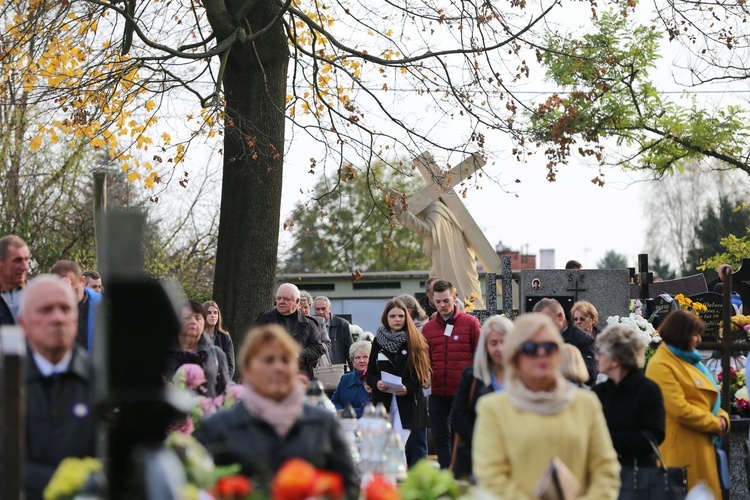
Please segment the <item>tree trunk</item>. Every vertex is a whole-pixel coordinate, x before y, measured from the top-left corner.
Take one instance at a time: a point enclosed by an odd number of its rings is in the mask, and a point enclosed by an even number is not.
[[[289,55],[285,34],[279,25],[255,43],[235,44],[232,48],[223,79],[226,102],[222,196],[214,286],[214,297],[224,312],[224,323],[232,336],[237,351],[247,331],[259,314],[272,306],[277,260],[283,164],[286,86]],[[255,33],[272,19],[276,8],[270,1],[258,1],[246,18]]]

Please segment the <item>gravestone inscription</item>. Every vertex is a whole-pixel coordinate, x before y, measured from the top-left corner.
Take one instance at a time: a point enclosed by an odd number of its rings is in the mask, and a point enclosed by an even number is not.
[[[722,301],[723,299],[721,294],[712,292],[705,292],[707,293],[696,294],[689,297],[691,300],[699,302],[705,305],[707,310],[698,314],[700,318],[705,322],[706,329],[702,337],[704,342],[714,341],[718,341],[720,334],[720,324],[722,317],[723,308]]]

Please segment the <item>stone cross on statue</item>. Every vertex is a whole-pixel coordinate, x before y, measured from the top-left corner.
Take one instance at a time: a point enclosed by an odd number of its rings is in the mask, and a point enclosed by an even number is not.
[[[407,198],[408,207],[396,216],[402,224],[425,237],[423,243],[425,254],[431,259],[432,265],[431,274],[438,277],[451,281],[457,289],[460,299],[465,300],[475,293],[474,306],[478,309],[485,308],[474,260],[478,258],[488,273],[499,273],[502,267],[500,258],[460,199],[455,193],[454,188],[484,166],[485,162],[484,158],[476,154],[471,155],[449,171],[445,171],[435,164],[433,157],[429,153],[424,153],[414,160],[414,165],[429,184],[423,189]]]

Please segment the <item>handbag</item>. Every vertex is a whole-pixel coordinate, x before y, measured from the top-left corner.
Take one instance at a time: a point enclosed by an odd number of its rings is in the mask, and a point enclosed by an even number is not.
[[[453,445],[450,465],[449,467],[456,477],[466,476],[470,474],[470,466],[468,469],[465,464],[471,464],[471,451],[467,443],[463,441],[458,433],[455,433]],[[476,377],[472,377],[472,382],[469,395],[467,410],[470,412],[472,407],[472,402],[474,395],[477,381]]]
[[[658,460],[659,466],[638,467],[637,462],[632,466],[623,466],[621,470],[621,488],[618,500],[683,500],[687,493],[687,468],[669,467],[665,465],[658,448],[650,434],[643,432]]]
[[[721,488],[724,490],[731,490],[732,484],[727,455],[725,450],[717,445],[715,449],[717,467]]]

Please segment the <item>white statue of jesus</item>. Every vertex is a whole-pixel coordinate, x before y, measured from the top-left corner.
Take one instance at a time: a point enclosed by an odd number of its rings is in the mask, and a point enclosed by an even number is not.
[[[398,203],[396,207],[396,218],[400,223],[423,237],[423,248],[425,255],[432,261],[431,275],[450,281],[457,290],[458,298],[464,301],[470,298],[472,293],[476,296],[472,301],[475,309],[485,309],[476,266],[476,252],[467,240],[453,212],[438,199],[429,204],[418,216],[402,208]]]

